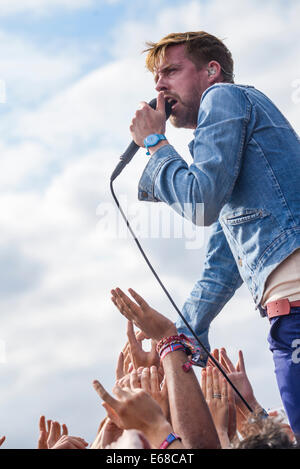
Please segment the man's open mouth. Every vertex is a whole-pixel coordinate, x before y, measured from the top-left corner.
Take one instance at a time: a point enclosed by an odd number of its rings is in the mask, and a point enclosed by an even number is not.
[[[172,111],[174,107],[177,103],[177,100],[173,98],[167,98],[167,99],[168,102],[171,106]]]

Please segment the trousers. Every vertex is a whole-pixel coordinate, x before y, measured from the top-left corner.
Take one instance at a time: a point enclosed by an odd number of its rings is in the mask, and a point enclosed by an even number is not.
[[[283,405],[293,431],[298,440],[300,436],[300,307],[292,307],[289,315],[275,317],[270,320],[271,325],[268,337],[269,346],[272,353],[275,366],[275,372],[278,385]]]

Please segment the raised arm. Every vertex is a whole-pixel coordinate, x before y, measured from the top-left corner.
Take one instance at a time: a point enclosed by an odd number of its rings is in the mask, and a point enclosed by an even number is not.
[[[209,226],[218,219],[219,213],[224,204],[228,201],[239,173],[241,165],[241,156],[245,144],[246,128],[249,120],[251,104],[240,89],[222,84],[217,84],[207,89],[203,94],[200,106],[192,153],[194,160],[190,167],[182,158],[171,145],[166,145],[158,149],[151,157],[144,171],[139,184],[139,200],[163,201],[197,225]],[[204,217],[197,217],[199,204],[204,204]]]
[[[203,395],[198,381],[192,369],[187,372],[184,371],[183,366],[188,361],[187,354],[181,350],[177,350],[167,354],[163,359],[163,365],[168,391],[172,425],[175,432],[179,434],[185,447],[190,448],[219,448],[220,444],[213,421]],[[164,338],[178,334],[176,328],[172,322],[149,306],[141,296],[131,289],[129,291],[136,303],[133,301],[119,289],[112,290],[113,301],[123,315],[134,322],[146,335],[154,340],[159,341]]]

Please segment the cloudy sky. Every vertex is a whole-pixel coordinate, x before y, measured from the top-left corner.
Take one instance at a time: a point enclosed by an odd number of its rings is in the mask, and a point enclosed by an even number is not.
[[[175,319],[176,315],[117,216],[109,188],[110,175],[130,139],[129,124],[139,102],[155,97],[152,77],[145,69],[142,51],[146,40],[156,40],[173,31],[206,30],[224,40],[234,56],[236,82],[255,86],[264,92],[277,104],[299,133],[300,125],[299,2],[274,0],[261,2],[254,0],[150,0],[146,2],[134,0],[0,0],[0,111],[1,115],[0,228],[0,286],[1,300],[0,357],[0,436],[7,435],[6,448],[36,448],[39,415],[66,423],[71,434],[84,437],[90,443],[104,414],[90,383],[97,377],[110,391],[113,384],[115,363],[119,352],[126,339],[124,319],[111,304],[109,291],[112,287],[135,288],[158,310]],[[146,251],[176,303],[181,306],[201,272],[209,230],[193,231],[176,218],[169,233],[140,230],[147,218],[169,217],[169,208],[137,202],[137,184],[147,158],[141,150],[115,183],[116,191],[126,206]],[[226,346],[235,362],[239,348],[244,351],[246,363],[258,400],[267,408],[279,407],[280,402],[267,343],[268,323],[260,317],[246,288],[242,287],[212,325],[210,336],[212,347]],[[191,161],[186,146],[193,135],[188,131],[179,131],[168,127],[167,136],[186,160]]]

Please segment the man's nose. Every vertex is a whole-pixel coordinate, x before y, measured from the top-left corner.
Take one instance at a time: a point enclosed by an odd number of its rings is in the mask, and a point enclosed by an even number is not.
[[[158,80],[155,88],[157,92],[164,91],[165,91],[169,88],[168,87],[167,81],[162,75]]]

